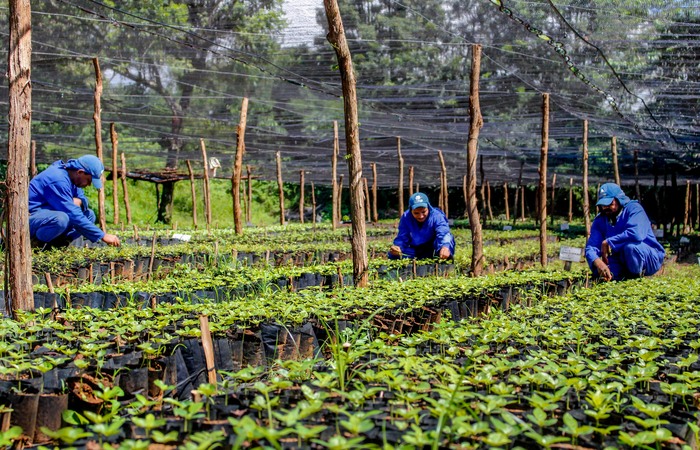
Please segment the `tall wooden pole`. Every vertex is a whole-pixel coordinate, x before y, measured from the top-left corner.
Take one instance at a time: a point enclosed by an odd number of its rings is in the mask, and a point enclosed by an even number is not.
[[[277,179],[278,187],[279,200],[280,214],[280,225],[285,225],[285,214],[284,195],[282,175],[281,164],[281,155],[279,151],[276,154]]]
[[[244,97],[242,100],[239,123],[237,129],[237,145],[232,177],[232,191],[233,207],[234,225],[235,233],[239,235],[243,234],[243,223],[240,196],[240,188],[242,172],[242,164],[245,151],[245,135],[247,120],[248,98]]]
[[[116,131],[115,124],[111,122],[110,127],[110,135],[112,147],[112,180],[113,190],[112,194],[113,200],[113,221],[114,225],[119,225],[119,210],[118,187],[118,173],[117,169],[118,161],[118,135]]]
[[[588,179],[588,120],[584,120],[583,127],[583,159],[582,163],[583,171],[583,178],[582,182],[583,188],[583,211],[586,234],[587,238],[590,234],[591,222],[590,215],[590,211]]]
[[[300,223],[303,224],[304,222],[304,187],[305,183],[304,176],[304,171],[303,169],[299,171],[300,175],[300,196],[299,205]]]
[[[342,220],[342,211],[343,189],[343,182],[344,176],[345,175],[341,174],[338,179],[338,201],[337,205],[338,217],[338,223],[339,225]]]
[[[312,213],[313,230],[315,233],[316,227],[316,207],[315,186],[313,180],[310,184],[311,190]]]
[[[525,222],[525,186],[521,185],[520,189],[521,193],[520,198],[520,208],[521,216],[520,218],[521,222]]]
[[[472,48],[472,59],[470,81],[469,111],[470,123],[467,150],[467,174],[468,196],[468,212],[469,222],[472,234],[472,253],[471,270],[473,276],[478,276],[482,273],[484,262],[482,231],[476,196],[477,166],[478,136],[483,124],[483,120],[480,109],[479,92],[481,45],[475,44]]]
[[[690,180],[686,180],[685,206],[683,226],[683,233],[689,233],[691,229],[690,226],[690,213],[692,200],[691,199],[691,187]]]
[[[8,61],[7,76],[9,80],[8,143],[8,162],[6,178],[8,214],[7,218],[5,282],[9,295],[5,303],[13,318],[18,319],[17,312],[34,310],[29,222],[28,203],[28,176],[31,145],[32,90],[31,79],[31,56],[32,52],[31,29],[31,11],[30,0],[9,0],[9,18]]]
[[[639,152],[635,148],[634,153],[634,169],[635,183],[635,187],[636,199],[640,201],[641,201],[641,194],[639,180],[638,154]]]
[[[493,212],[491,204],[491,190],[490,185],[488,180],[487,179],[485,183],[486,185],[486,201],[488,213],[489,220],[493,222]]]
[[[376,163],[371,163],[372,172],[373,176],[372,189],[372,212],[373,222],[376,224],[378,221],[377,193],[377,174]]]
[[[413,195],[414,193],[414,184],[413,186],[414,180],[414,168],[413,166],[409,166],[408,170],[409,192],[409,197]]]
[[[32,179],[33,178],[37,175],[36,156],[36,141],[32,139],[31,144],[30,169],[30,173]]]
[[[363,182],[363,188],[365,200],[365,209],[368,213],[368,217],[369,215],[369,211],[371,211],[370,198],[368,183],[367,179],[368,178],[364,177],[362,178]]]
[[[547,267],[547,186],[547,167],[548,149],[549,127],[549,93],[542,93],[542,116],[541,145],[539,175],[539,210],[540,232],[540,257],[542,267]]]
[[[127,181],[127,169],[125,155],[122,151],[121,156],[121,180],[125,209],[127,222],[128,226],[132,224],[131,206],[129,201]]]
[[[573,178],[570,178],[569,193],[569,200],[568,219],[568,223],[571,223],[573,219]]]
[[[345,116],[346,158],[348,164],[352,222],[352,238],[353,278],[355,287],[366,287],[368,283],[368,265],[367,246],[365,222],[366,212],[364,208],[363,193],[361,184],[362,172],[362,162],[359,138],[359,125],[355,73],[338,6],[337,0],[323,0],[329,25],[327,38],[335,50],[339,65],[341,77]]]
[[[193,228],[196,230],[198,226],[197,221],[197,211],[196,190],[195,179],[194,174],[190,160],[186,160],[186,164],[188,168],[190,182],[191,191],[192,205]]]
[[[402,214],[404,210],[404,188],[403,184],[404,172],[404,161],[401,152],[401,138],[397,136],[396,140],[397,144],[398,166],[398,192],[397,190],[398,199],[399,213]]]
[[[251,224],[252,220],[252,175],[251,166],[246,164],[247,180],[247,191],[248,193],[247,198],[246,217],[246,221]]]
[[[611,142],[612,161],[613,167],[613,171],[615,183],[620,187],[621,184],[618,161],[618,154],[616,137],[612,135]]]
[[[212,219],[211,198],[210,193],[208,159],[204,139],[200,139],[200,146],[202,155],[203,163],[203,177],[204,197],[205,215],[207,230],[210,231],[210,228]]]
[[[468,183],[467,179],[467,175],[464,175],[463,178],[462,188],[463,190],[463,196],[465,204],[465,210],[464,217],[468,217],[469,207]]]
[[[339,222],[338,199],[337,170],[337,158],[339,151],[338,122],[334,120],[333,125],[334,138],[333,141],[333,150],[331,162],[332,169],[331,173],[332,193],[332,228],[334,231],[337,227]]]
[[[93,62],[96,82],[94,96],[94,111],[93,118],[95,125],[95,133],[96,155],[104,164],[101,130],[101,97],[103,90],[103,81],[98,58],[94,57]],[[100,228],[106,232],[105,192],[103,188],[98,191],[98,207]],[[102,181],[102,186],[104,186],[104,172],[101,177]]]
[[[446,217],[449,217],[449,212],[448,195],[447,176],[447,172],[445,163],[442,151],[439,150],[438,153],[441,166],[441,188],[442,208],[444,213]]]
[[[504,182],[503,187],[504,195],[505,215],[506,221],[510,220],[509,204],[508,193],[508,184]]]

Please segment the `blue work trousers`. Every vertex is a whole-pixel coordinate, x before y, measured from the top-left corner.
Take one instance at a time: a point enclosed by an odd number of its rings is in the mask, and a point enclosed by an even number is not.
[[[661,268],[664,258],[664,254],[644,243],[626,245],[621,249],[608,257],[608,265],[615,281],[629,278],[636,278],[653,275]],[[597,270],[591,266],[594,276],[598,276]]]
[[[29,220],[30,237],[49,244],[61,242],[67,244],[81,236],[77,229],[71,226],[69,218],[67,214],[63,212],[43,209],[30,213]],[[93,224],[96,219],[95,213],[90,209],[85,209],[84,214]]]

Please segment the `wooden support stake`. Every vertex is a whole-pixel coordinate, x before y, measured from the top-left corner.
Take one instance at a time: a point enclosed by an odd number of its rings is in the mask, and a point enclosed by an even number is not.
[[[547,257],[547,169],[549,128],[549,112],[550,108],[549,101],[549,93],[542,93],[542,117],[541,146],[539,172],[539,211],[540,233],[540,257],[542,267],[546,267],[548,262]]]
[[[366,177],[362,177],[363,183],[363,188],[365,200],[365,210],[369,212],[370,210],[371,212],[370,201],[370,197],[369,193],[368,182]]]
[[[398,165],[398,191],[397,189],[399,211],[401,215],[404,211],[404,188],[403,184],[404,172],[403,174],[404,166],[404,161],[401,152],[401,137],[396,137],[397,143]]]
[[[510,220],[509,204],[508,193],[508,184],[504,182],[503,187],[504,196],[505,214],[505,220],[508,221]]]
[[[200,139],[200,147],[202,156],[203,166],[203,182],[205,215],[205,219],[208,233],[210,229],[212,217],[211,201],[209,180],[208,161],[207,153],[205,144],[204,139]]]
[[[618,161],[618,154],[616,137],[612,135],[611,141],[612,163],[613,167],[613,171],[615,183],[619,186],[621,186],[621,182],[620,177]]]
[[[521,222],[525,222],[525,186],[521,185],[520,189],[521,193],[520,198],[521,206],[520,213],[521,211],[521,216],[520,218]]]
[[[157,238],[157,232],[154,232],[152,241],[151,252],[149,262],[149,267],[147,276],[147,280],[150,281],[152,278],[154,262],[155,258],[155,254]]]
[[[114,225],[119,225],[119,209],[118,186],[118,172],[117,168],[118,164],[118,133],[117,135],[115,124],[111,122],[110,127],[110,135],[112,147],[112,182],[113,190],[112,194],[113,200],[113,221]]]
[[[337,121],[333,121],[333,128],[334,135],[333,144],[333,150],[331,162],[332,168],[331,176],[332,190],[332,229],[334,230],[337,228],[339,220],[338,199],[337,168],[337,158],[339,150],[338,127]]]
[[[37,175],[36,156],[36,141],[32,139],[31,144],[30,166],[30,174],[31,178],[33,178]]]
[[[463,197],[465,204],[465,211],[463,215],[463,217],[467,217],[469,209],[468,185],[467,179],[467,175],[464,175],[463,178],[462,188],[463,190]]]
[[[446,217],[449,217],[449,206],[448,195],[447,176],[447,172],[443,155],[441,150],[439,150],[438,154],[441,166],[441,188],[442,208],[444,213]]]
[[[277,178],[279,199],[280,215],[280,225],[285,225],[285,214],[284,195],[282,174],[281,163],[281,154],[279,150],[276,155]]]
[[[94,96],[94,109],[93,118],[95,125],[95,133],[94,133],[96,148],[96,155],[104,164],[101,130],[101,97],[103,90],[103,81],[98,59],[96,56],[93,60],[93,64],[95,71],[95,76],[96,82]],[[98,211],[100,228],[106,233],[105,193],[103,188],[98,191]],[[102,174],[101,179],[104,187],[104,174]]]
[[[373,177],[372,188],[372,210],[371,208],[373,221],[375,224],[378,222],[377,193],[377,172],[376,163],[371,163]]]
[[[122,151],[121,156],[121,181],[127,221],[128,226],[132,224],[131,206],[129,201],[127,179],[127,170],[125,154]]]
[[[481,113],[479,97],[480,64],[481,58],[481,45],[475,44],[472,48],[472,59],[470,79],[469,115],[470,123],[467,150],[468,204],[468,214],[472,237],[472,251],[471,272],[473,276],[478,276],[482,273],[484,262],[482,232],[476,196],[477,166],[478,136],[483,124],[483,119]]]
[[[247,223],[252,223],[252,185],[251,166],[247,164],[246,168],[247,174],[247,187],[248,193],[247,197],[246,218]]]
[[[343,190],[344,176],[342,173],[339,177],[338,182],[338,202],[337,206],[338,216],[338,222],[339,224],[342,220],[342,208]]]
[[[305,195],[304,188],[305,183],[304,178],[304,171],[303,169],[299,171],[300,175],[300,194],[299,207],[300,223],[304,225],[304,193]]]
[[[207,375],[209,383],[216,385],[217,381],[214,356],[214,348],[207,315],[200,315],[200,327],[202,339],[202,345],[205,357]]]
[[[315,188],[313,180],[311,183],[311,190],[312,212],[312,216],[313,230],[315,233],[316,229],[316,205]]]
[[[139,245],[139,242],[140,238],[138,232],[138,227],[134,224],[133,226],[134,238],[136,245]]]
[[[243,234],[243,222],[241,209],[240,190],[243,157],[245,152],[245,133],[247,120],[248,98],[244,97],[242,101],[239,124],[237,130],[237,147],[232,176],[231,180],[232,184],[232,195],[234,223],[235,232],[238,236]]]
[[[414,168],[413,166],[409,166],[408,170],[409,184],[409,197],[413,195],[414,193],[414,184],[413,186],[414,180]]]
[[[491,203],[491,191],[490,184],[488,180],[486,180],[486,201],[488,212],[489,220],[493,222],[493,213]]]
[[[683,226],[683,232],[688,234],[691,230],[690,225],[690,221],[691,197],[691,189],[690,180],[686,180],[685,206]]]
[[[195,230],[198,228],[197,217],[197,209],[196,192],[196,188],[194,174],[191,164],[190,159],[186,160],[186,164],[188,168],[188,172],[190,181],[191,192],[192,204],[192,210],[193,226]]]
[[[45,272],[44,274],[46,283],[48,288],[49,293],[55,293],[55,291],[52,280],[51,275],[49,272]]]
[[[583,149],[582,165],[583,171],[583,178],[582,182],[583,192],[583,213],[586,232],[586,238],[590,235],[591,222],[590,215],[590,211],[588,179],[588,121],[584,119],[583,126],[583,141],[582,145]]]

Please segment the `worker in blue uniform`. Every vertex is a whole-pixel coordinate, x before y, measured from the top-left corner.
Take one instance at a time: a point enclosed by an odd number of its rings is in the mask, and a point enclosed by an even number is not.
[[[102,241],[111,246],[120,246],[120,239],[115,235],[106,233],[95,225],[96,216],[88,206],[88,201],[82,189],[91,184],[97,189],[102,189],[101,177],[104,167],[100,159],[92,155],[85,155],[75,159],[71,159],[66,162],[60,160],[55,162],[31,180],[29,186],[29,221],[30,237],[34,246],[44,248],[55,248],[68,246],[74,239],[83,236],[93,242]]]
[[[428,197],[423,193],[417,192],[409,198],[409,209],[403,213],[399,222],[398,233],[388,253],[389,259],[410,258],[421,259],[437,257],[444,259],[453,257],[455,249],[455,240],[451,233],[447,219],[444,213],[439,209],[431,206]]]
[[[595,277],[605,281],[635,278],[652,275],[660,269],[664,261],[665,251],[654,235],[650,221],[640,203],[627,197],[616,183],[606,183],[600,187],[596,204],[599,211],[593,222],[585,250],[587,261]]]

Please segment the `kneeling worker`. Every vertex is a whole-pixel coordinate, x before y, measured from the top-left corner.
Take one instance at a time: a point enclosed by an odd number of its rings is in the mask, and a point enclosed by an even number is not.
[[[450,258],[454,255],[455,247],[455,240],[451,233],[447,219],[444,213],[439,209],[431,206],[428,197],[424,194],[419,192],[412,195],[409,200],[409,209],[402,214],[399,222],[398,233],[388,253],[389,259],[411,258],[421,259],[437,257],[444,259]]]
[[[85,155],[75,159],[71,159],[66,162],[58,160],[31,180],[29,186],[29,220],[30,236],[34,245],[44,248],[53,248],[66,247],[76,238],[83,236],[93,242],[101,240],[110,246],[120,246],[120,239],[115,235],[107,234],[95,225],[96,216],[92,210],[88,208],[88,201],[82,189],[91,184],[98,189],[102,188],[101,177],[104,167],[100,159],[92,155]]]
[[[665,254],[664,248],[657,240],[653,232],[650,221],[640,203],[627,197],[616,183],[606,183],[601,186],[598,195],[597,205],[599,212],[592,224],[585,250],[586,258],[594,276],[605,281],[618,280],[653,275],[661,268]]]

